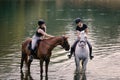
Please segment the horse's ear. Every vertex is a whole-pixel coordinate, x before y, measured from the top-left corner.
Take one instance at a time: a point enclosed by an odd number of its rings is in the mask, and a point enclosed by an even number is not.
[[[67,39],[70,37],[66,35],[63,35],[61,36]]]
[[[69,36],[66,36],[66,38],[69,38]]]
[[[65,34],[65,38],[68,39],[70,37],[66,35]]]

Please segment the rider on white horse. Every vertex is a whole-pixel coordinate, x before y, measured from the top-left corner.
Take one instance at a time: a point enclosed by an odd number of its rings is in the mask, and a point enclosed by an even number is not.
[[[75,41],[71,48],[70,55],[68,55],[70,59],[72,55],[75,51],[76,44],[78,43],[80,36],[79,36],[81,31],[85,31],[86,34],[88,34],[88,28],[86,24],[83,24],[81,19],[79,18],[78,17],[75,21],[76,25],[77,25],[76,30],[78,39]],[[91,60],[94,56],[92,56],[92,47],[89,41],[87,39],[87,43],[89,47],[90,52],[89,50],[90,53],[89,54]]]

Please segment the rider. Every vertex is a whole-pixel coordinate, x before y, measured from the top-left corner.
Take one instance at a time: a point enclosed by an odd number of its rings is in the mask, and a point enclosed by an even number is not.
[[[72,55],[75,51],[75,48],[77,44],[77,43],[79,40],[80,36],[79,36],[81,31],[85,31],[86,34],[88,34],[88,28],[86,24],[83,24],[82,20],[80,18],[76,18],[75,21],[75,22],[77,26],[76,25],[77,38],[78,38],[74,43],[71,48],[70,55],[67,56],[69,57],[70,59]],[[89,46],[90,53],[89,54],[91,60],[94,56],[92,56],[92,47],[88,40],[87,39],[88,48]]]
[[[33,59],[34,52],[37,41],[40,40],[44,39],[45,35],[47,37],[54,37],[46,33],[46,26],[44,21],[43,20],[39,20],[38,23],[38,27],[35,33],[32,38],[31,48],[31,52],[29,60],[32,61]]]

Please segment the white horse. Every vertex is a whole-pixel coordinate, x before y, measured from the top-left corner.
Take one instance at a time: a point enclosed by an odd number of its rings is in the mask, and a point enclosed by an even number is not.
[[[88,44],[87,44],[87,36],[85,32],[80,32],[80,39],[79,39],[79,42],[77,43],[77,45],[76,45],[76,49],[75,49],[75,63],[76,63],[76,73],[80,73],[81,70],[81,74],[83,72],[84,73],[86,71],[86,66],[88,61],[89,48],[88,48]],[[80,63],[81,63],[82,68],[80,68]],[[80,62],[81,61],[81,62]]]

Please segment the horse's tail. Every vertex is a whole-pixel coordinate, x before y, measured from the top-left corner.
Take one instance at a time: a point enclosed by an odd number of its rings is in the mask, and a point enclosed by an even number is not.
[[[25,61],[26,54],[23,52],[22,51],[21,58],[21,64],[20,68],[22,71],[24,61]]]
[[[27,45],[30,43],[31,39],[32,38],[28,38],[22,43],[21,52],[21,63],[20,68],[22,71],[24,60],[26,63],[27,56],[29,53],[29,51]]]
[[[26,49],[27,43],[28,45],[28,40],[27,40],[22,43],[21,56],[21,63],[20,68],[22,71],[23,65],[23,64],[27,56]]]

